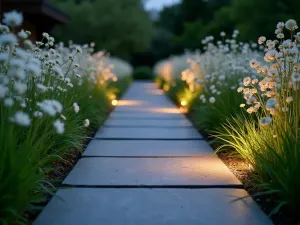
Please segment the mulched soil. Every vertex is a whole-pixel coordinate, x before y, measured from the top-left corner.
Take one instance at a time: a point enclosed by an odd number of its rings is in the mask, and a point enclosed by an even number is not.
[[[255,175],[253,172],[249,171],[249,167],[245,160],[241,159],[236,156],[231,156],[225,153],[218,153],[219,158],[221,159],[234,174],[243,184],[245,189],[252,197],[265,213],[269,215],[276,206],[276,195],[257,196],[259,197],[253,196],[261,191],[255,187]],[[300,222],[296,218],[289,214],[289,213],[286,209],[282,209],[279,213],[270,217],[274,224],[275,225],[300,225]]]

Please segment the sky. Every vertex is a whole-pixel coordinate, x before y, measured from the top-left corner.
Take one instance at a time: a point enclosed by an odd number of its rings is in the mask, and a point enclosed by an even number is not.
[[[179,2],[181,0],[147,0],[145,4],[146,9],[149,10],[161,10],[164,6],[168,6]]]

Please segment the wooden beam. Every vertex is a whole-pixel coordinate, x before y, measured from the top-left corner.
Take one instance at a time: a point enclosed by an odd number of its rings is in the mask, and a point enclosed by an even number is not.
[[[3,16],[4,4],[4,0],[0,0],[0,24],[2,22]]]

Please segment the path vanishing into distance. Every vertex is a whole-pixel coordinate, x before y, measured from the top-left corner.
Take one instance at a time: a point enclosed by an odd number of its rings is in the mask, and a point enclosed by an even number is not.
[[[52,199],[35,221],[33,225],[271,225],[272,223],[251,198],[232,202],[237,198],[247,196],[242,184],[216,155],[208,144],[180,111],[154,83],[146,82],[133,82],[105,123],[97,132],[94,138],[87,147],[81,158],[73,169],[63,182],[63,186]]]

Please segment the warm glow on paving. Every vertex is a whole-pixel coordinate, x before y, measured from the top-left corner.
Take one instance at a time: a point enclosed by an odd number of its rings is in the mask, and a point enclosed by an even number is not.
[[[163,95],[164,93],[162,90],[158,89],[155,89],[147,91],[148,94],[157,95]]]
[[[223,183],[228,183],[239,182],[234,176],[228,176],[228,173],[230,173],[224,163],[222,163],[218,157],[214,156],[206,156],[205,158],[201,157],[192,157],[176,159],[173,159],[173,162],[169,164],[161,164],[157,163],[153,168],[151,163],[144,165],[149,168],[145,170],[151,171],[153,176],[156,176],[153,174],[163,174],[164,179],[178,179],[178,176],[183,179],[196,180],[200,180],[206,183],[216,182]]]
[[[143,103],[142,101],[132,100],[119,100],[118,103],[119,106],[138,106],[143,104]]]
[[[180,109],[176,108],[150,108],[147,110],[145,111],[156,113],[172,114],[179,114],[181,113]]]
[[[186,114],[184,113],[188,113],[188,109],[185,107],[180,107],[179,109],[181,113]]]

